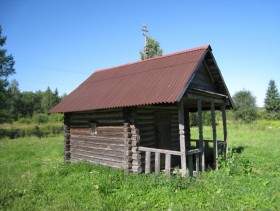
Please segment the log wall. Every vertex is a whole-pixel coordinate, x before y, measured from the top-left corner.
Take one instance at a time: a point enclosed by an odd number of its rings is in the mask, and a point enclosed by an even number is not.
[[[123,113],[121,109],[110,109],[112,110],[107,110],[87,112],[80,112],[68,114],[68,125],[70,137],[70,161],[73,162],[83,161],[83,160],[94,163],[113,167],[122,168],[128,167],[129,156],[127,158],[126,133],[126,129],[124,126]],[[94,133],[91,128],[91,123],[96,124],[96,130]]]
[[[176,105],[162,106],[147,106],[139,107],[135,110],[134,119],[136,128],[139,129],[139,135],[140,137],[139,146],[144,147],[156,148],[155,120],[155,112],[162,112],[170,114],[170,140],[167,149],[176,150],[180,150],[179,138],[178,117],[178,109]],[[141,173],[145,168],[145,154],[146,153],[142,152],[137,162],[138,166],[141,161]],[[151,159],[151,169],[153,172],[155,165],[155,156],[152,152]],[[172,156],[171,161],[173,165],[178,162],[178,156]],[[136,161],[133,162],[136,163]],[[164,159],[166,158],[161,158]]]

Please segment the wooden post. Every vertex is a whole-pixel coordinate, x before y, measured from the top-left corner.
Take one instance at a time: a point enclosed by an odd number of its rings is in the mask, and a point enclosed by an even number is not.
[[[226,118],[226,114],[225,105],[222,105],[222,117],[223,125],[224,141],[225,142],[224,149],[224,155],[226,159],[227,157],[228,149],[227,134],[227,127]]]
[[[216,170],[218,170],[218,148],[217,141],[216,128],[215,111],[215,106],[214,102],[211,102],[211,116],[212,124],[213,140],[213,163]]]
[[[171,163],[171,154],[166,153],[165,156],[165,169],[166,175],[170,177]]]
[[[155,152],[155,172],[158,176],[160,173],[160,153],[159,152]]]
[[[180,143],[181,159],[181,169],[182,177],[185,177],[186,175],[186,149],[185,144],[184,127],[184,110],[183,97],[180,102],[178,104],[178,110],[179,128]]]
[[[71,152],[70,149],[70,128],[69,123],[70,119],[68,114],[64,114],[64,139],[65,137],[64,142],[64,162],[66,163],[70,163]]]
[[[199,173],[199,154],[197,153],[196,152],[195,157],[196,161],[195,159],[196,166],[196,175],[200,174]]]
[[[190,155],[188,155],[188,162],[189,166],[188,164],[189,168],[189,176],[192,177],[193,177],[193,161],[192,154]]]
[[[203,133],[202,115],[202,102],[200,98],[198,101],[198,117],[199,133],[199,139],[201,154],[200,163],[201,161],[201,171],[204,172],[205,170],[205,161],[204,150]]]
[[[150,169],[151,164],[150,166],[151,162],[151,152],[150,151],[146,151],[145,156],[145,173],[150,173],[151,171],[151,167]]]
[[[185,132],[186,146],[186,150],[191,150],[191,138],[190,125],[189,110],[190,109],[185,109]]]

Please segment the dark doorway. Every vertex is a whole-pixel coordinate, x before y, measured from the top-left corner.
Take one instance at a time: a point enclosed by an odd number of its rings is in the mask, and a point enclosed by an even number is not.
[[[168,149],[170,146],[170,114],[161,112],[156,112],[155,115],[155,125],[156,143],[156,147],[160,149]],[[164,155],[161,154],[161,168],[163,168],[165,164],[165,159]]]

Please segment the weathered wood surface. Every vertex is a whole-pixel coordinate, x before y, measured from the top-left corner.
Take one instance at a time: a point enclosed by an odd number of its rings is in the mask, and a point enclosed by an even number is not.
[[[228,150],[227,137],[227,128],[226,117],[226,113],[225,104],[223,104],[221,109],[222,111],[222,116],[223,126],[224,140],[225,144],[224,149],[224,154],[227,159]]]
[[[212,125],[213,141],[213,163],[216,170],[218,170],[218,149],[217,140],[216,127],[215,106],[214,102],[211,102],[211,115]]]
[[[205,160],[204,149],[203,136],[203,132],[202,115],[202,101],[200,98],[198,101],[198,118],[199,134],[199,145],[200,145],[199,147],[201,151],[200,161],[201,163],[201,171],[204,172],[205,170]]]
[[[158,176],[160,173],[160,153],[159,152],[155,152],[155,172]]]
[[[87,156],[75,154],[72,156],[71,157],[71,162],[76,162],[85,161],[96,164],[99,164],[112,167],[119,168],[123,168],[123,163],[111,161],[95,158]]]
[[[185,133],[184,129],[185,125],[184,115],[184,107],[183,100],[181,100],[178,104],[178,110],[179,128],[179,136],[180,142],[181,160],[181,169],[182,177],[185,177],[186,175],[186,155],[185,138],[184,133]]]
[[[170,177],[171,173],[171,154],[165,154],[165,171],[166,175]]]
[[[201,65],[192,81],[190,85],[190,87],[194,87],[197,88],[211,91],[215,91],[217,90],[215,86],[214,81],[210,73],[207,69],[207,68],[204,63],[204,65]]]

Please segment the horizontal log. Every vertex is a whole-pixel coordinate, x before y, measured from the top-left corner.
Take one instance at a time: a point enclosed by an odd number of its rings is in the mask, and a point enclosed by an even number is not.
[[[148,115],[137,115],[137,118],[138,122],[142,121],[142,120],[146,121],[144,120],[154,120],[154,114],[152,113]]]
[[[154,136],[150,136],[150,137],[143,138],[141,137],[140,141],[140,145],[142,145],[146,143],[155,143],[155,137]]]
[[[133,166],[141,166],[141,160],[133,160],[132,163]]]
[[[134,135],[138,135],[139,133],[139,129],[134,128],[132,129],[131,130],[131,134]]]
[[[151,147],[151,148],[155,147],[155,142],[143,142],[143,144],[141,140],[140,143],[141,147]]]
[[[73,155],[73,157],[71,157],[70,161],[73,162],[78,162],[85,161],[96,164],[100,164],[106,166],[118,168],[124,168],[124,163],[122,162],[107,161],[94,158],[84,156],[80,155]]]
[[[133,153],[131,150],[125,150],[124,155],[126,156],[130,156],[131,157]]]
[[[124,141],[125,144],[131,144],[132,141],[131,138],[125,138]]]
[[[137,124],[138,125],[153,125],[154,124],[154,120],[153,119],[151,120],[144,120],[146,121],[143,120],[139,121],[138,119]]]
[[[141,155],[139,154],[137,154],[133,153],[132,156],[133,161],[134,160],[138,160],[141,159]]]
[[[120,162],[124,161],[125,155],[124,157],[124,153],[120,153],[122,154],[120,155],[116,153],[115,154],[111,153],[112,154],[107,153],[103,153],[100,151],[88,151],[75,148],[70,150],[71,154],[71,155],[76,154],[87,156],[93,157],[95,158],[107,160],[111,160]]]
[[[141,173],[142,171],[142,167],[140,166],[132,166],[132,172],[137,173]]]
[[[139,142],[140,140],[140,135],[132,135],[131,138],[132,141],[136,141]]]
[[[125,153],[125,152],[124,148],[120,149],[121,150],[116,149],[104,148],[93,147],[85,146],[75,145],[71,145],[70,151],[75,150],[85,151],[93,153],[99,153],[110,156],[116,156],[123,157]]]
[[[149,131],[153,130],[154,132],[154,125],[139,125],[138,128],[140,133],[145,131]]]
[[[97,129],[98,132],[124,132],[124,127],[122,126],[98,126]]]
[[[70,121],[76,119],[82,119],[87,118],[85,119],[100,118],[106,118],[104,117],[111,118],[121,118],[123,117],[123,113],[121,112],[111,112],[108,111],[104,112],[100,112],[84,113],[79,113],[81,112],[73,114],[72,114],[70,118]]]
[[[125,149],[125,145],[111,144],[104,144],[90,143],[76,142],[72,142],[70,146],[72,148],[80,146],[81,147],[86,147],[94,149],[101,149],[99,150],[104,149],[105,151],[105,149],[109,150],[124,151]]]
[[[91,129],[89,128],[70,128],[70,134],[74,134],[89,135],[91,133]]]
[[[82,156],[86,158],[92,159],[96,159],[104,161],[116,162],[120,163],[124,163],[124,157],[122,158],[114,157],[104,156],[103,154],[103,156],[99,154],[86,154],[83,152],[78,151],[75,151],[71,152],[71,157],[78,156]]]
[[[133,147],[139,146],[139,141],[132,141],[131,144],[132,148]]]
[[[140,137],[147,136],[153,136],[155,133],[155,131],[153,127],[151,130],[141,131],[141,133],[138,133],[142,136]]]
[[[72,135],[70,139],[72,141],[85,141],[99,143],[110,143],[123,144],[125,140],[125,138],[117,138],[111,137],[95,136],[82,136]]]

